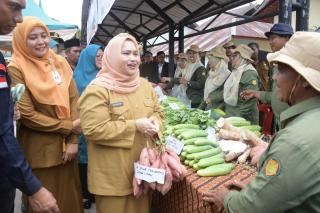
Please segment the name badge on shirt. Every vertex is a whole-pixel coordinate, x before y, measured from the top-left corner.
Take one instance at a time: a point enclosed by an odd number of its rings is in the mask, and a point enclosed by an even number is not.
[[[119,101],[120,102],[115,102],[111,103],[111,106],[114,107],[120,107],[124,105],[124,103]]]
[[[59,85],[63,82],[62,81],[60,74],[59,75],[58,71],[54,70],[56,71],[52,71],[53,78],[57,85]]]

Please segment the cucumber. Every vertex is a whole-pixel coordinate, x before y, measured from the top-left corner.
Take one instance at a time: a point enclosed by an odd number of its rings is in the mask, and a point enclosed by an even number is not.
[[[230,163],[222,163],[224,164],[220,164],[207,167],[208,168],[198,170],[197,173],[198,175],[203,177],[216,176],[221,176],[229,174],[233,169],[234,168],[234,164]]]
[[[194,171],[195,170],[199,170],[200,168],[197,163],[194,163],[193,166]]]
[[[221,117],[225,117],[226,115],[226,113],[222,110],[220,108],[216,108],[212,110],[214,110],[214,112],[218,113]]]
[[[197,137],[195,138],[188,139],[186,140],[182,140],[182,141],[185,145],[189,145],[194,144],[194,140],[195,141],[198,139],[206,139],[206,137]]]
[[[185,165],[189,165],[190,160],[185,160],[184,163]]]
[[[181,134],[180,134],[178,138],[180,137],[181,139],[185,139],[185,140],[197,137],[207,137],[207,135],[208,135],[206,131],[202,130],[191,130],[193,131],[184,132]]]
[[[218,143],[212,140],[206,139],[207,138],[203,139],[198,139],[194,141],[195,146],[196,145],[201,145],[199,146],[206,145],[210,145],[214,147],[218,147]]]
[[[210,158],[223,158],[223,160],[225,155],[222,151],[217,154],[211,155],[211,156],[199,159],[198,163],[199,162],[202,160],[207,161],[207,160],[210,161]]]
[[[187,155],[187,153],[186,150],[192,148],[199,147],[195,145],[185,145],[183,148],[183,152],[186,152]]]
[[[188,152],[182,152],[181,151],[180,156],[185,157],[186,157],[187,153]]]
[[[193,165],[194,164],[195,164],[194,160],[190,160],[192,161],[189,161],[189,166],[192,167]]]
[[[195,153],[200,152],[211,149],[213,147],[208,145],[202,146],[200,146],[190,145],[186,147],[185,151],[188,153]],[[191,146],[193,147],[190,147]]]
[[[199,159],[192,159],[196,162],[195,163],[199,162]]]
[[[173,131],[174,135],[177,136],[184,132],[193,130],[194,129],[186,128],[180,128],[182,129],[177,129]]]
[[[183,156],[180,155],[179,157],[181,161],[183,161],[187,159],[185,158],[187,157]]]
[[[218,154],[221,153],[221,149],[219,148],[212,148],[205,151],[196,153],[195,152],[193,156],[194,158],[195,159],[200,159],[198,160],[205,158],[213,156]]]
[[[220,164],[225,162],[223,157],[219,157],[213,156],[211,157],[202,159],[198,162],[198,166],[201,168],[205,168],[210,166]]]
[[[225,119],[228,120],[232,125],[236,127],[247,126],[251,125],[250,121],[248,121],[245,119],[241,117],[229,117]]]
[[[254,132],[256,131],[259,132],[261,131],[261,127],[258,125],[249,125],[247,126],[242,126],[238,128],[243,129],[247,129]]]
[[[181,129],[199,129],[201,128],[197,125],[193,124],[178,124],[174,126],[173,127],[174,130]]]

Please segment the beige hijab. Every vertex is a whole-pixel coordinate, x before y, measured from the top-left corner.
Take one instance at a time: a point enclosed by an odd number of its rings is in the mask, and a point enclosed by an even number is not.
[[[125,94],[134,92],[138,87],[140,83],[139,71],[140,57],[139,59],[137,67],[135,70],[129,73],[126,68],[126,64],[125,64],[120,60],[122,47],[125,41],[128,40],[132,41],[135,45],[137,50],[139,51],[139,45],[134,37],[126,33],[120,33],[120,34],[111,39],[105,49],[103,57],[103,63],[102,68],[98,74],[96,78],[91,83],[108,89],[120,93]]]
[[[208,56],[210,63],[211,61],[215,64],[215,68],[214,70],[210,69],[208,77],[205,84],[204,93],[204,100],[206,100],[211,92],[215,90],[221,86],[226,80],[230,74],[231,73],[228,69],[228,66],[225,60],[224,59],[212,56]]]
[[[203,66],[203,65],[200,60],[199,53],[196,53],[195,55],[196,59],[195,63],[193,63],[190,61],[188,61],[187,65],[185,69],[186,69],[185,79],[189,82],[192,77],[194,73],[199,67]]]
[[[243,73],[249,70],[255,70],[255,69],[248,60],[239,55],[239,66],[233,70],[226,81],[224,85],[224,90],[223,94],[224,98],[224,102],[232,106],[236,106],[238,102],[239,92],[239,84]]]

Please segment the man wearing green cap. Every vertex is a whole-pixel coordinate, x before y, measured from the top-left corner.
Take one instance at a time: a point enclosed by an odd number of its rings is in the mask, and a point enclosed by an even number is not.
[[[319,60],[320,56],[320,34],[315,32],[298,32],[293,35],[284,48],[277,52],[269,54],[267,57],[269,62],[277,63],[279,70],[274,77],[276,81],[277,99],[288,104],[290,107],[281,113],[280,118],[282,129],[275,135],[268,148],[259,161],[257,177],[251,183],[247,185],[241,182],[230,181],[226,186],[219,189],[218,191],[204,193],[204,200],[208,202],[213,203],[218,207],[224,206],[229,213],[273,213],[288,212],[293,213],[316,212],[320,212],[320,156],[318,152],[319,144],[320,132],[318,128],[320,125],[320,64]],[[229,186],[236,187],[237,190],[231,190]]]

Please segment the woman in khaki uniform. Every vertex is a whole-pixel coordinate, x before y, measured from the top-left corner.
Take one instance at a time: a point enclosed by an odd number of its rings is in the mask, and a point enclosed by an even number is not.
[[[49,49],[50,34],[47,28],[41,21],[34,17],[24,17],[23,23],[18,25],[13,34],[13,48],[14,52],[12,60],[8,67],[9,72],[12,79],[13,85],[20,83],[25,84],[26,90],[22,98],[19,103],[19,107],[21,115],[17,129],[17,136],[26,157],[32,168],[34,173],[45,187],[51,192],[57,200],[61,213],[76,213],[83,212],[81,198],[80,185],[76,159],[77,149],[77,137],[75,133],[80,132],[80,124],[78,117],[76,106],[77,100],[77,92],[75,84],[72,78],[72,71],[66,60]],[[27,204],[27,212],[32,212]]]
[[[151,144],[150,138],[157,133],[162,122],[163,116],[156,96],[150,84],[144,79],[139,77],[139,72],[140,56],[137,42],[133,37],[128,34],[120,34],[109,41],[103,57],[103,65],[95,80],[86,89],[79,100],[81,124],[88,143],[88,181],[89,191],[96,196],[97,212],[102,213],[128,213],[148,213],[150,206],[150,197],[147,193],[139,198],[134,198],[132,183],[134,171],[134,162],[139,160],[140,153],[143,148]]]

